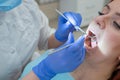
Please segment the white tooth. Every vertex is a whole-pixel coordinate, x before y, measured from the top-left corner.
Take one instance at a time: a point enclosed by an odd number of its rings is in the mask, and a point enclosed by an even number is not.
[[[97,41],[95,39],[91,38],[91,47],[93,48],[97,46]]]

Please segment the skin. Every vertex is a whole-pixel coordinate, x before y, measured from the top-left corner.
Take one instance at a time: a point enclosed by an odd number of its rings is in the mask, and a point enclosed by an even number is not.
[[[35,73],[31,71],[28,75],[27,75],[21,80],[41,80],[34,74]]]
[[[64,43],[59,41],[55,38],[54,34],[53,34],[49,37],[48,42],[48,48],[51,49],[49,48],[54,48],[58,47]],[[53,43],[54,43],[54,44],[53,45]]]
[[[119,58],[120,59],[120,27],[119,27],[113,22],[116,22],[119,26],[120,24],[120,1],[118,0],[113,0],[113,1],[103,8],[102,12],[101,10],[102,15],[96,17],[92,22],[93,23],[97,25],[95,26],[91,26],[91,24],[87,30],[87,32],[91,31],[95,34],[97,39],[97,43],[96,47],[92,48],[89,44],[90,41],[86,39],[88,38],[86,36],[85,45],[87,52],[85,60],[75,71],[71,73],[75,79],[76,80],[107,80],[109,78],[116,67],[116,65],[120,62]]]
[[[76,79],[74,80],[108,80],[108,79],[111,75],[114,70],[115,70],[116,66],[120,61],[120,27],[117,26],[116,23],[119,25],[120,25],[120,1],[118,0],[113,0],[113,1],[108,4],[108,5],[104,7],[102,11],[101,10],[102,15],[97,16],[91,23],[87,30],[88,35],[90,35],[89,33],[90,31],[94,33],[96,36],[97,42],[96,46],[92,48],[90,45],[90,39],[86,36],[85,42],[85,46],[87,51],[85,59],[83,63],[75,70],[70,74]],[[22,80],[39,80],[33,72],[31,72]],[[91,26],[94,22],[95,26]]]

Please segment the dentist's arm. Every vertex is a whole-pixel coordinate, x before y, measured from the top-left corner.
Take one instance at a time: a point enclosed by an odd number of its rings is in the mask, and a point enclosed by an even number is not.
[[[77,68],[83,61],[85,56],[84,40],[84,37],[83,36],[79,38],[75,43],[74,40],[73,35],[71,32],[66,43],[60,47],[73,43],[72,44],[70,47],[69,47],[58,52],[56,52],[52,54],[51,54],[41,62],[32,69],[33,72],[29,73],[23,80],[39,80],[37,79],[44,80],[51,80],[56,74],[61,73],[67,72],[71,72]]]
[[[35,74],[32,70],[28,75],[27,75],[21,80],[40,80]]]

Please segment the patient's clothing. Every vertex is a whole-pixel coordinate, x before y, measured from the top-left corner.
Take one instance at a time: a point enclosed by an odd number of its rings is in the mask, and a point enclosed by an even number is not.
[[[39,47],[40,49],[47,48],[47,44],[48,38],[53,32],[53,31],[48,25],[48,20],[46,16],[40,10],[38,6],[34,0],[23,0],[22,4],[12,10],[11,10],[7,12],[0,12],[0,80],[18,80],[18,78],[20,75],[23,69],[23,68],[28,61],[29,61],[31,57],[38,45],[38,40],[40,44]]]
[[[49,52],[48,50],[47,52],[46,52],[40,56],[40,57],[33,61],[28,64],[25,68],[22,75],[21,76],[20,80],[21,80],[22,76],[23,77],[31,71],[33,66],[37,65],[39,63],[48,56]],[[53,78],[50,80],[74,80],[74,78],[68,73],[60,73],[62,74],[58,74]]]

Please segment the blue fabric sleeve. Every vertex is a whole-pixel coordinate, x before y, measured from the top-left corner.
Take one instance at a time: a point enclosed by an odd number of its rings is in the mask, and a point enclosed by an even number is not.
[[[47,51],[44,53],[39,57],[28,64],[25,68],[20,78],[18,79],[20,80],[32,70],[32,67],[36,65],[48,56],[49,51]],[[74,80],[74,78],[68,73],[61,73],[63,74],[58,74],[53,78],[50,80]]]

